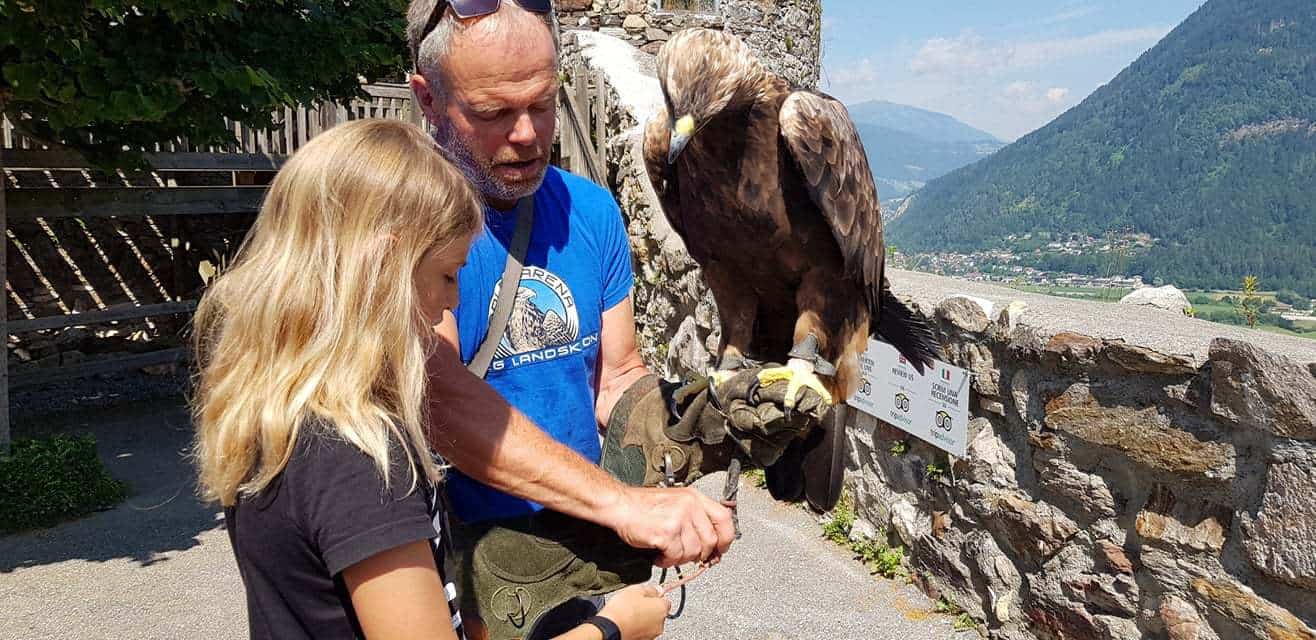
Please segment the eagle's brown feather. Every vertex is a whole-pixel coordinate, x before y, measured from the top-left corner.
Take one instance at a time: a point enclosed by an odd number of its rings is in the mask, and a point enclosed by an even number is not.
[[[781,135],[800,169],[814,203],[829,225],[844,257],[847,277],[863,283],[870,308],[878,308],[883,284],[884,248],[880,203],[862,142],[844,106],[831,97],[811,92],[796,91],[783,102],[779,117]]]
[[[722,324],[722,357],[741,355],[784,363],[791,348],[811,332],[818,338],[820,355],[837,366],[837,374],[825,382],[836,399],[848,398],[858,385],[858,358],[885,305],[897,303],[884,286],[881,211],[862,145],[842,105],[828,96],[794,90],[785,80],[766,71],[733,35],[697,29],[677,33],[660,51],[658,69],[667,108],[647,123],[644,139],[645,164],[666,216],[700,267],[716,303]],[[669,164],[668,153],[674,120],[690,114],[699,126],[683,151]],[[922,360],[924,353],[910,353],[911,360]]]

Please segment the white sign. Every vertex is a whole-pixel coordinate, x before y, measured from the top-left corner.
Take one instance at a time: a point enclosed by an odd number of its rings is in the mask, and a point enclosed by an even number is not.
[[[861,385],[849,400],[848,404],[958,457],[965,457],[968,438],[967,427],[969,417],[969,372],[937,360],[921,374],[890,344],[870,338],[868,350],[860,356]]]

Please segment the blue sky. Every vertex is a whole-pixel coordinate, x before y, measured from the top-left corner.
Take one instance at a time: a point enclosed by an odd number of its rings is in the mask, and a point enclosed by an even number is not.
[[[1041,126],[1079,102],[1137,58],[1201,5],[1204,0],[926,0],[910,2],[894,0],[823,0],[823,78],[820,88],[848,103],[878,98],[946,113],[1008,141]]]

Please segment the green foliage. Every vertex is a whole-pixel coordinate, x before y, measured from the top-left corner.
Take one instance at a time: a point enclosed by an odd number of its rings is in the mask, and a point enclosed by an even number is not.
[[[1276,301],[1289,305],[1295,309],[1302,310],[1307,310],[1311,308],[1310,299],[1290,289],[1282,289],[1275,294]]]
[[[885,535],[878,538],[852,538],[851,534],[856,517],[853,508],[852,500],[847,490],[842,496],[822,526],[824,536],[836,544],[850,549],[855,555],[872,573],[890,579],[908,577],[908,572],[904,565],[904,550],[901,546],[891,547],[884,542]]]
[[[941,596],[934,605],[934,612],[950,615],[960,615],[964,610],[955,603],[944,596]]]
[[[1257,293],[1259,283],[1257,277],[1248,275],[1243,278],[1243,294],[1236,306],[1248,327],[1256,327],[1260,315],[1263,311],[1261,301]]]
[[[928,463],[925,468],[925,477],[931,480],[939,480],[945,476],[946,469],[943,465],[936,463]]]
[[[334,100],[344,101],[361,94],[360,80],[399,79],[408,63],[404,36],[406,0],[98,0],[90,3],[67,0],[0,0],[0,107],[22,131],[40,140],[72,146],[100,164],[134,164],[140,157],[122,152],[185,136],[194,145],[222,146],[234,141],[224,118],[259,126],[271,126],[271,112],[282,106]]]
[[[847,547],[850,542],[849,535],[855,520],[855,515],[848,491],[843,493],[837,504],[833,509],[828,519],[823,525],[824,536],[833,542]]]
[[[975,630],[979,627],[977,621],[973,619],[971,615],[966,612],[958,615],[953,623],[953,629],[956,631],[966,631]]]
[[[107,475],[97,455],[95,440],[89,436],[57,436],[41,440],[25,439],[13,441],[11,457],[0,461],[0,513],[0,534],[53,525],[63,520],[113,506],[125,498],[127,490],[123,484]]]
[[[742,477],[743,477],[751,481],[754,486],[761,489],[766,488],[767,484],[765,471],[763,469],[751,468],[742,472]]]
[[[892,443],[889,450],[892,455],[897,457],[905,455],[909,450],[910,446],[908,440],[897,440]]]
[[[953,250],[963,252],[1007,246],[1007,237],[1048,231],[1100,237],[1109,230],[1126,228],[1155,237],[1156,244],[1131,256],[1118,272],[1154,281],[1157,277],[1183,288],[1218,289],[1233,287],[1244,275],[1256,275],[1269,285],[1316,298],[1316,138],[1308,130],[1316,115],[1316,25],[1310,0],[1209,0],[1162,41],[1076,107],[986,159],[930,182],[912,198],[907,213],[892,223],[888,237],[901,244],[904,253]],[[1052,257],[1048,268],[1100,276],[1111,261],[1104,255],[1087,253]]]

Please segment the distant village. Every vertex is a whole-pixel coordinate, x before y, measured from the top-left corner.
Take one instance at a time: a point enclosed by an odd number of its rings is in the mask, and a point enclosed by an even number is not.
[[[1062,239],[1056,239],[1046,233],[1018,235],[1011,235],[1006,238],[1008,248],[962,253],[949,252],[902,254],[897,251],[892,260],[894,266],[976,281],[1047,287],[1070,287],[1127,289],[1147,286],[1140,276],[1107,275],[1101,276],[1046,270],[1028,264],[1041,255],[1084,255],[1101,254],[1111,259],[1112,273],[1123,270],[1123,263],[1136,252],[1151,247],[1155,239],[1146,234],[1122,234],[1100,238],[1071,233]]]

